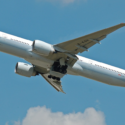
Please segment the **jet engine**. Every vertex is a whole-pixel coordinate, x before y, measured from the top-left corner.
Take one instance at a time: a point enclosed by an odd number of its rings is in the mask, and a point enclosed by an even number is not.
[[[39,40],[35,40],[33,43],[33,51],[39,54],[44,56],[48,56],[54,52],[55,51],[52,45]]]
[[[15,73],[20,75],[28,77],[35,76],[37,75],[37,72],[35,71],[33,66],[25,63],[19,62],[16,64],[15,71]]]

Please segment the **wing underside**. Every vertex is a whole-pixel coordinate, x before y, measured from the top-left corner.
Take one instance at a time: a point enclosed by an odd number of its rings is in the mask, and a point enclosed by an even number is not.
[[[49,78],[48,77],[49,74],[41,74],[42,77],[54,88],[59,92],[65,93],[62,88],[61,81],[59,81]]]
[[[120,28],[124,26],[125,26],[125,23],[123,23],[112,27],[95,32],[82,37],[67,41],[53,46],[55,48],[56,52],[52,55],[48,57],[50,59],[55,61],[59,61],[60,64],[64,59],[64,64],[68,65],[67,66],[67,67],[70,66],[72,67],[77,60],[77,58],[75,54],[81,53],[85,51],[88,51],[89,48],[98,43],[105,38],[106,38],[107,35]],[[65,93],[62,88],[61,82],[60,79],[61,78],[66,74],[60,74],[58,70],[58,72],[55,72],[55,70],[51,71],[52,67],[51,66],[49,70],[41,67],[36,67],[35,70],[39,72],[44,79],[54,88],[59,92],[61,92]],[[57,66],[57,63],[53,64],[55,66],[53,67]],[[51,75],[53,77],[52,78],[48,77]],[[56,79],[53,78],[54,77],[56,77]],[[59,79],[59,80],[57,79],[58,77]]]
[[[125,23],[124,23],[117,25],[109,28],[98,31],[84,36],[71,40],[61,43],[54,45],[55,49],[56,47],[61,49],[65,52],[73,54],[78,54],[79,52],[81,53],[85,51],[88,51],[89,48],[98,43],[105,38],[106,38],[107,35],[120,28],[124,26],[125,26]]]

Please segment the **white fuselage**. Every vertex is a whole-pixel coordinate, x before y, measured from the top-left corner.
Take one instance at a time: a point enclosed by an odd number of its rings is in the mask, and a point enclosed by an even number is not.
[[[90,59],[84,58],[86,57],[76,56],[78,57],[78,61],[75,63],[73,67],[68,66],[68,74],[81,76],[89,78],[100,82],[108,84],[117,86],[121,86],[125,87],[125,70],[118,68],[102,63]],[[1,32],[0,33],[0,51],[16,56],[20,57],[37,66],[46,68],[50,68],[54,61],[38,54],[32,52],[32,46],[33,42],[32,41],[21,38],[11,35]]]

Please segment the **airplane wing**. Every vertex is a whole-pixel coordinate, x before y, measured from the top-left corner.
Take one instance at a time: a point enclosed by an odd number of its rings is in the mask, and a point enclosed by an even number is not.
[[[101,43],[99,42],[104,39],[104,37],[105,39],[107,35],[120,28],[124,26],[125,26],[125,23],[121,23],[121,24],[105,29],[95,32],[91,34],[86,35],[75,39],[71,40],[61,43],[54,45],[54,46],[57,50],[61,50],[63,52],[70,53],[74,55],[75,54],[79,53],[79,52],[81,53],[85,51],[88,51],[89,48],[97,43]]]
[[[124,26],[125,26],[125,23],[123,23],[106,29],[101,30],[85,36],[78,38],[68,41],[55,45],[54,46],[55,49],[57,50],[56,57],[61,58],[65,55],[71,58],[71,60],[69,60],[69,63],[66,63],[72,65],[77,61],[77,57],[76,59],[75,54],[79,53],[80,51],[80,53],[84,51],[87,51],[89,48],[97,43],[101,43],[99,42],[104,39],[107,35],[120,28]],[[50,71],[44,68],[37,67],[35,68],[48,83],[58,91],[65,93],[62,88],[61,81],[55,80],[53,79],[48,77],[51,73]],[[65,54],[63,55],[58,55],[60,54]],[[52,76],[54,76],[58,75],[56,74],[54,75]]]
[[[48,78],[49,73],[47,74],[41,74],[42,77],[54,88],[59,92],[59,91],[63,93],[65,93],[62,88],[61,81],[53,80],[55,79]]]
[[[61,83],[61,81],[58,81],[51,78],[49,78],[47,77],[51,74],[49,74],[50,72],[51,71],[46,69],[46,68],[35,66],[35,70],[40,73],[43,78],[54,88],[59,92],[59,91],[63,93],[65,93],[62,88]]]

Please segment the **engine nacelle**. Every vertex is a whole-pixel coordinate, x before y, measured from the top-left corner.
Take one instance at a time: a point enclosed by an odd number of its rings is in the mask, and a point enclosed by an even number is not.
[[[39,54],[44,56],[48,56],[54,52],[55,51],[52,45],[39,40],[35,40],[33,43],[33,51]]]
[[[16,64],[15,71],[15,73],[20,75],[28,77],[35,76],[37,75],[37,72],[35,71],[33,66],[25,63],[19,62]]]

